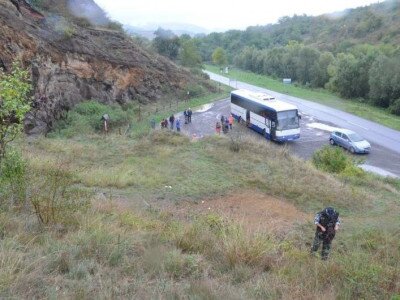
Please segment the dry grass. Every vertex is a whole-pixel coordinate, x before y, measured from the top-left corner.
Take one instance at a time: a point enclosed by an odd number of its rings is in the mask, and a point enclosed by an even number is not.
[[[9,210],[0,213],[0,297],[35,298],[119,298],[161,299],[178,298],[201,299],[288,298],[311,299],[322,297],[329,298],[374,298],[387,299],[400,293],[399,262],[399,183],[367,177],[364,182],[339,178],[315,170],[313,166],[291,157],[284,148],[247,139],[239,152],[230,152],[228,139],[210,138],[193,143],[186,138],[175,134],[157,132],[138,140],[111,135],[106,138],[95,136],[67,140],[59,139],[42,139],[23,146],[25,155],[36,174],[65,162],[75,174],[74,186],[95,192],[90,208],[74,213],[74,224],[55,224],[47,227],[39,226],[35,217],[28,211]],[[212,203],[213,199],[225,199],[229,205],[229,196],[245,191],[250,200],[248,204],[267,210],[269,206],[263,206],[263,199],[274,199],[282,210],[282,226],[289,225],[283,219],[297,213],[306,221],[293,223],[285,230],[257,230],[239,222],[220,207],[210,205],[215,213],[201,212],[191,208],[202,201]],[[344,219],[343,229],[334,240],[332,258],[327,263],[309,256],[308,252],[313,235],[311,213],[330,203],[339,209]],[[243,204],[243,218],[251,218],[255,215]],[[279,212],[271,210],[270,219]],[[185,214],[174,214],[185,209]]]

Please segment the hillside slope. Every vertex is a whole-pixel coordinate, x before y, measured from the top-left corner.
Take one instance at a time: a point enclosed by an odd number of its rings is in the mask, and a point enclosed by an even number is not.
[[[298,15],[282,17],[277,23],[260,26],[252,26],[243,31],[239,30],[232,30],[221,33],[212,33],[201,39],[201,52],[204,60],[210,60],[212,51],[217,47],[222,47],[230,53],[238,53],[246,46],[254,47],[258,49],[270,48],[287,45],[291,41],[296,41],[316,48],[320,50],[326,50],[335,53],[342,52],[355,45],[364,43],[375,45],[379,44],[398,45],[400,41],[400,1],[390,0],[368,6],[351,9],[336,13],[317,16]]]
[[[53,120],[58,118],[64,110],[68,110],[81,101],[89,99],[95,99],[105,103],[137,101],[145,102],[160,99],[166,92],[176,93],[195,80],[189,73],[162,57],[144,50],[120,31],[97,26],[107,21],[99,17],[100,8],[92,1],[79,1],[80,12],[84,12],[85,3],[99,8],[95,15],[83,14],[74,15],[75,19],[68,18],[68,14],[72,15],[74,11],[70,7],[77,7],[75,1],[47,1],[40,11],[35,10],[24,0],[0,0],[0,67],[9,70],[13,60],[20,59],[25,66],[31,68],[36,110],[26,121],[26,129],[30,133],[47,131]],[[93,24],[93,19],[101,21]]]

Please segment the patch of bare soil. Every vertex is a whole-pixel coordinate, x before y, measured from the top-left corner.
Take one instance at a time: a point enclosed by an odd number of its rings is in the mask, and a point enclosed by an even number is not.
[[[222,197],[205,199],[197,203],[185,202],[169,208],[175,216],[184,218],[194,214],[199,214],[216,213],[226,218],[243,225],[245,229],[252,231],[271,232],[279,235],[287,233],[292,229],[294,225],[303,224],[312,219],[312,216],[301,211],[293,205],[285,201],[258,192],[250,191],[249,191]]]

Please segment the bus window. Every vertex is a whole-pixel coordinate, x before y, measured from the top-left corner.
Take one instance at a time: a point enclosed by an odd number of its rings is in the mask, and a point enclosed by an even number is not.
[[[288,111],[278,112],[277,116],[278,118],[278,124],[277,129],[280,130],[284,130],[295,129],[299,127],[299,120],[298,115],[296,110],[290,110],[292,111]]]

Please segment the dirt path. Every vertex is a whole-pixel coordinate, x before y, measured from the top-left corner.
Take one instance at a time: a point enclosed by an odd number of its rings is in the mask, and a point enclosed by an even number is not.
[[[312,216],[304,213],[299,210],[293,205],[285,201],[253,191],[248,191],[238,194],[234,194],[221,197],[211,198],[207,198],[197,203],[189,202],[185,202],[166,208],[175,216],[179,218],[185,219],[192,215],[215,213],[244,226],[245,229],[254,232],[269,232],[280,235],[284,234],[290,231],[294,225],[303,224],[312,219]]]

